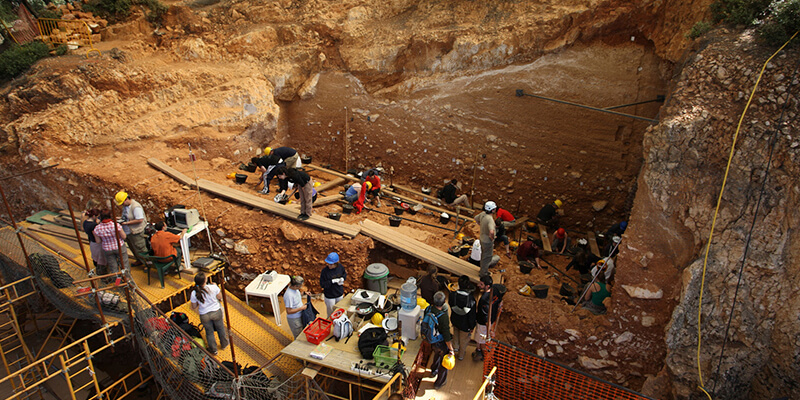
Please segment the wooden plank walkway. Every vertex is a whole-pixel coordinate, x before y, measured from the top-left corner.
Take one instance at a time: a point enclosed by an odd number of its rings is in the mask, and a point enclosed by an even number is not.
[[[587,232],[587,237],[589,242],[590,248],[592,253],[598,257],[601,257],[596,238],[594,232],[590,231]]]
[[[344,178],[338,177],[334,179],[327,182],[323,183],[316,189],[318,193],[320,193],[324,191],[338,186],[342,186],[346,181]]]
[[[333,195],[319,198],[314,202],[314,207],[330,204],[344,199],[344,196],[340,194],[335,194],[337,195]]]
[[[546,226],[542,224],[537,224],[542,242],[544,250],[548,252],[552,252],[551,244],[548,235]]]
[[[400,233],[391,227],[382,225],[370,220],[365,220],[361,222],[362,228],[361,233],[390,246],[454,274],[458,276],[463,275],[467,275],[474,281],[479,281],[479,268],[468,262]]]
[[[286,218],[350,237],[355,237],[361,229],[357,226],[350,225],[314,214],[307,221],[300,221],[296,218],[299,213],[299,207],[292,205],[280,205],[272,200],[236,190],[221,184],[204,179],[198,179],[197,184],[203,190],[224,198],[282,216]],[[185,175],[155,158],[149,158],[148,164],[186,185],[195,186],[195,182]]]

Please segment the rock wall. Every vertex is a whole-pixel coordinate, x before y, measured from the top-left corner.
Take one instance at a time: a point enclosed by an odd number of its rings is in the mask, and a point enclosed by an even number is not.
[[[799,54],[795,48],[774,58],[769,64],[742,123],[717,222],[706,268],[701,321],[703,386],[717,398],[730,399],[800,397],[800,328],[796,322],[800,304],[796,296],[799,282],[797,256],[798,238],[794,231],[800,221],[798,211],[800,143],[797,139],[798,90],[797,62]],[[655,307],[662,310],[660,320],[663,324],[672,304],[676,304],[666,328],[665,344],[667,351],[665,370],[646,384],[644,391],[661,398],[670,393],[677,398],[700,398],[696,356],[697,344],[697,314],[705,248],[736,127],[763,63],[771,54],[755,44],[750,31],[740,35],[724,33],[707,39],[702,49],[691,55],[677,80],[670,100],[662,111],[663,121],[645,134],[645,161],[624,246],[620,254],[617,284],[635,285],[662,281],[665,295],[663,300],[636,299],[615,291],[615,314],[630,314],[642,308]],[[721,364],[720,353],[731,314],[730,330]],[[744,257],[744,269],[737,293],[737,280]],[[773,137],[775,152],[767,173]]]

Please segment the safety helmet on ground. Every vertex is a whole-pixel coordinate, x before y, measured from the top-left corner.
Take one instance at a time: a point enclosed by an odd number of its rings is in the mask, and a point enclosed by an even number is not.
[[[563,203],[560,199],[556,199],[554,202],[555,205],[559,208],[561,208],[563,204]]]
[[[269,155],[271,153],[272,149],[271,147],[266,147],[264,150],[264,154],[267,155]]]
[[[455,358],[452,354],[448,354],[443,357],[442,364],[442,366],[448,370],[452,370],[455,364]]]
[[[338,263],[340,259],[338,254],[336,252],[332,252],[326,257],[325,262],[329,264],[333,264]]]
[[[612,241],[613,243],[617,244],[621,242],[621,237],[619,236],[613,236]]]
[[[556,232],[555,234],[557,238],[563,238],[566,236],[566,232],[564,228],[559,228]]]
[[[520,244],[516,241],[511,241],[509,244],[510,247],[513,248],[517,248],[519,245]]]
[[[492,201],[487,201],[484,206],[484,211],[489,212],[493,212],[497,207],[496,203]]]
[[[314,183],[313,187],[315,188],[321,186],[321,183],[317,181],[317,182]]]
[[[128,194],[124,191],[120,191],[116,193],[115,197],[115,201],[117,205],[122,205],[124,201],[128,198]]]
[[[376,325],[380,326],[383,321],[384,318],[383,314],[379,313],[376,313],[372,316],[371,321],[374,325]]]
[[[226,176],[228,177],[226,178],[231,179],[235,179],[236,175],[236,172],[232,172]]]
[[[628,225],[626,221],[622,221],[621,223],[620,221],[620,227],[623,231],[627,228],[627,224]]]
[[[582,246],[586,246],[588,243],[587,239],[581,238],[578,241],[578,245]]]
[[[395,348],[401,350],[399,351],[405,352],[406,348],[406,346],[400,341],[396,341],[390,345],[391,348]]]
[[[463,239],[465,235],[464,233],[459,233],[456,235],[456,239],[459,240],[463,240]]]

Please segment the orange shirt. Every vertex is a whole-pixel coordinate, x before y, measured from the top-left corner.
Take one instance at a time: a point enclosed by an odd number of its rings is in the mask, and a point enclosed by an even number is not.
[[[177,252],[173,244],[179,243],[180,239],[180,236],[166,231],[158,231],[151,237],[151,246],[155,256],[160,257],[166,257],[170,255],[174,255],[177,256]]]

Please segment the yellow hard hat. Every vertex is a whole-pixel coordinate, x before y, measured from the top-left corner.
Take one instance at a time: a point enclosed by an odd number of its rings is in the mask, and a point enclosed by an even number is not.
[[[454,292],[458,290],[458,283],[452,282],[448,284],[447,283],[447,288],[450,292]]]
[[[513,248],[517,248],[519,245],[520,244],[516,241],[511,241],[509,245]]]
[[[321,183],[319,182],[315,182],[313,186],[314,187],[316,188],[317,187],[321,186]]]
[[[427,308],[429,305],[427,301],[423,298],[422,297],[418,297],[417,300],[417,305],[418,305],[423,309]]]
[[[372,187],[372,183],[370,182],[366,182],[366,186],[367,190],[370,190]]]
[[[378,325],[380,326],[384,318],[384,316],[380,313],[376,313],[372,316],[371,321],[374,325]]]
[[[555,205],[559,208],[561,208],[563,204],[563,203],[560,199],[556,199],[554,202]]]
[[[123,202],[128,198],[128,194],[124,191],[119,191],[115,196],[115,201],[117,205],[122,205]]]
[[[456,239],[459,240],[463,240],[463,239],[465,235],[464,233],[459,233],[456,235]]]
[[[267,155],[269,155],[272,150],[272,148],[270,147],[266,147],[264,150],[264,154]]]
[[[605,264],[605,260],[601,260],[603,259],[599,260],[595,263],[598,265],[602,265]]]
[[[452,354],[448,354],[443,357],[442,364],[447,370],[452,370],[455,364],[455,358]]]
[[[406,348],[403,344],[398,341],[396,341],[390,345],[390,347],[398,349],[402,352],[405,352]]]
[[[235,179],[236,173],[237,172],[232,172],[226,176],[228,177],[226,178],[231,179]]]

